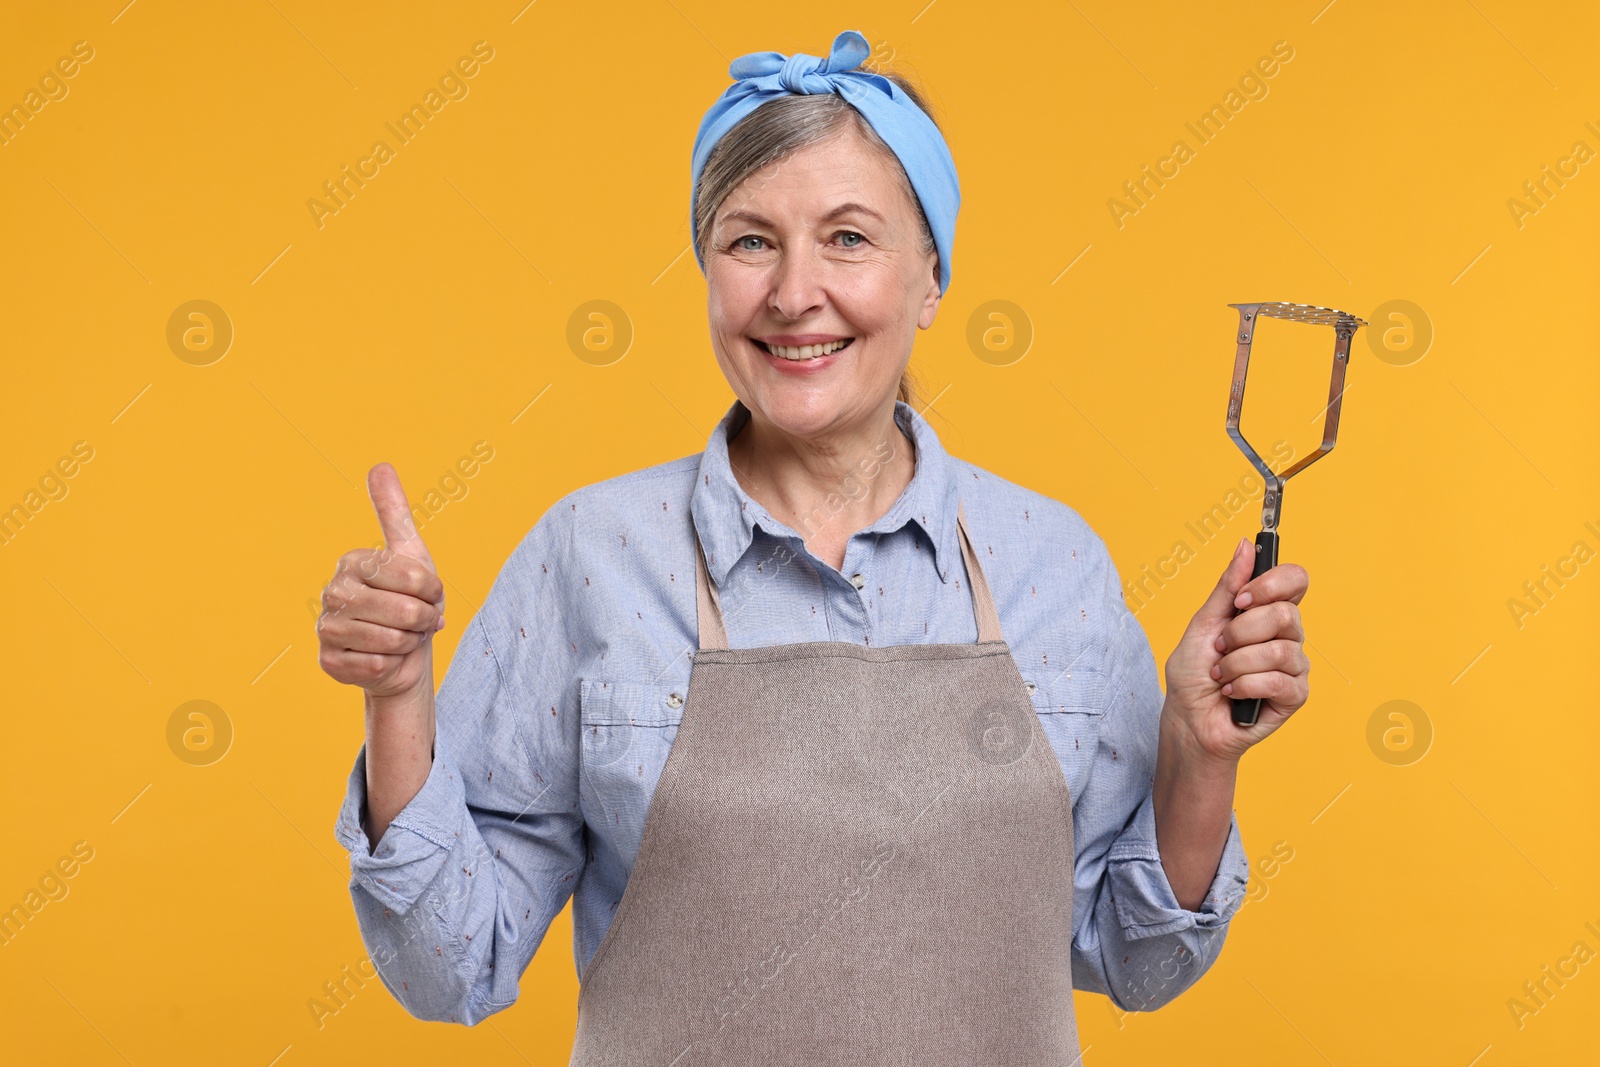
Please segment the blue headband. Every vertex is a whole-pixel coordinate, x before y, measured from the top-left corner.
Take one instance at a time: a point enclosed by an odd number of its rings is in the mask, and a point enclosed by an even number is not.
[[[729,74],[736,80],[705,114],[696,136],[692,159],[691,224],[692,228],[701,172],[715,145],[735,124],[764,103],[781,95],[837,93],[854,107],[897,156],[908,177],[932,231],[939,256],[941,294],[951,280],[951,255],[960,195],[955,166],[946,143],[932,120],[888,78],[855,69],[871,54],[867,40],[855,30],[838,34],[827,59],[800,53],[788,57],[774,51],[744,54],[730,65]],[[705,265],[697,244],[694,251],[704,273]]]

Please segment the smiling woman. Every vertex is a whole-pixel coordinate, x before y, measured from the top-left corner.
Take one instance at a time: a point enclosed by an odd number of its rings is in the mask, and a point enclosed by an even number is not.
[[[724,227],[743,220],[771,226],[768,221],[724,204],[736,190],[752,195],[776,179],[792,154],[852,132],[884,164],[915,220],[917,246],[922,255],[936,255],[935,239],[926,216],[895,153],[856,109],[835,93],[785,96],[772,100],[740,120],[716,144],[700,173],[698,193],[691,222],[697,254],[705,262],[719,213]],[[894,83],[937,127],[932,108],[923,93],[901,74],[864,64],[861,69],[869,69]],[[909,367],[902,371],[896,398],[914,406],[920,406],[918,383]],[[823,222],[836,221],[832,212]]]
[[[730,459],[748,490],[792,526],[804,507],[841,473],[839,461],[903,443],[889,477],[873,485],[861,508],[881,515],[910,481],[914,460],[908,436],[892,427],[888,407],[895,399],[909,403],[907,371],[917,332],[932,326],[940,300],[939,263],[928,226],[892,154],[888,160],[847,120],[828,137],[797,149],[743,181],[723,199],[704,239],[712,347],[724,375],[752,419],[729,443]],[[842,566],[847,538],[863,523],[858,511],[808,539],[808,548],[837,567]],[[817,444],[830,460],[807,485],[784,485],[796,438]]]
[[[734,81],[702,118],[691,155],[693,245],[707,282],[707,326],[717,364],[736,397],[700,452],[583,487],[547,507],[468,623],[436,696],[430,638],[442,624],[444,588],[391,467],[368,474],[386,549],[347,553],[325,595],[320,660],[330,675],[366,690],[367,742],[352,768],[337,825],[363,936],[391,992],[417,1017],[475,1023],[510,1006],[550,923],[570,898],[580,987],[572,1066],[665,1064],[1070,1063],[1080,1060],[1073,990],[1103,992],[1120,1008],[1151,1010],[1179,995],[1215,961],[1250,871],[1231,809],[1237,758],[1305,702],[1301,568],[1277,566],[1254,580],[1244,541],[1167,664],[1167,694],[1104,543],[1072,508],[950,454],[910,401],[909,359],[948,290],[959,190],[953,159],[923,100],[898,77],[859,68],[871,50],[860,33],[843,32],[827,56],[746,53],[728,67]],[[1232,722],[1230,694],[1269,701],[1248,730]]]

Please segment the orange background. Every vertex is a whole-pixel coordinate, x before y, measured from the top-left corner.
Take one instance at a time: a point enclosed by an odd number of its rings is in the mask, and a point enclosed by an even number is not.
[[[1077,999],[1087,1064],[1482,1064],[1543,1064],[1591,1057],[1600,1031],[1600,861],[1591,668],[1600,608],[1596,259],[1600,98],[1593,5],[1309,3],[1235,5],[738,3],[331,5],[288,0],[238,5],[12,5],[0,37],[0,106],[53,92],[0,147],[5,420],[0,429],[0,507],[28,513],[0,547],[10,701],[0,908],[55,887],[0,953],[6,1060],[92,1064],[446,1062],[565,1064],[577,996],[568,912],[553,924],[515,1007],[472,1029],[414,1022],[374,980],[319,1025],[307,1002],[364,957],[332,824],[362,731],[359,696],[318,670],[313,605],[339,554],[379,537],[363,478],[372,463],[393,461],[416,504],[481,440],[494,454],[452,499],[441,491],[423,530],[453,604],[440,670],[507,554],[551,502],[578,485],[699,451],[731,397],[707,344],[704,282],[688,246],[688,162],[695,126],[745,51],[821,52],[847,27],[929,90],[959,166],[964,196],[953,284],[912,361],[948,450],[1078,508],[1108,543],[1124,578],[1166,573],[1138,613],[1162,662],[1260,509],[1229,497],[1251,470],[1223,431],[1238,301],[1281,300],[1336,306],[1373,320],[1354,340],[1339,447],[1289,487],[1282,559],[1305,565],[1313,698],[1292,723],[1245,759],[1236,805],[1256,877],[1219,960],[1196,987],[1157,1013],[1121,1016],[1099,995]],[[1259,447],[1315,448],[1331,358],[1331,330],[1271,321],[1260,332],[1244,428]],[[450,103],[320,227],[307,205],[480,40],[494,52]],[[1183,138],[1192,155],[1136,211],[1108,206]],[[614,348],[597,352],[568,341],[575,312],[595,299],[613,303]],[[1204,145],[1185,128],[1246,79],[1224,129]],[[1570,975],[1539,1003],[1523,991],[1549,965]],[[174,313],[196,299],[216,309],[169,340]],[[1223,505],[1222,536],[1203,541],[1185,525]],[[57,83],[46,77],[80,40],[93,54]],[[1281,41],[1293,54],[1268,77],[1245,78]]]

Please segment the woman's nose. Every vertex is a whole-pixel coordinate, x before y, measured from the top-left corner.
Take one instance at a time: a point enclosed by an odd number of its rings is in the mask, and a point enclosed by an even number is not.
[[[787,320],[794,321],[821,304],[823,299],[823,283],[826,267],[815,251],[810,249],[802,251],[787,250],[780,255],[771,279],[770,306]]]

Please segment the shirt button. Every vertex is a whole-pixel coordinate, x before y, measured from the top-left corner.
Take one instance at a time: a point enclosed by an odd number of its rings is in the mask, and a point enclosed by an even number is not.
[[[679,694],[675,692],[666,697],[666,701],[669,706],[675,709],[679,707],[683,704],[683,697]]]
[[[1030,696],[1036,692],[1037,688],[1036,684],[1031,681],[1025,681],[1025,687]]]
[[[859,590],[863,588],[865,584],[865,579],[859,572],[851,576],[850,580],[854,587]]]

